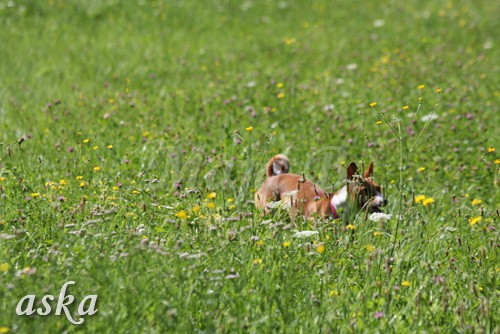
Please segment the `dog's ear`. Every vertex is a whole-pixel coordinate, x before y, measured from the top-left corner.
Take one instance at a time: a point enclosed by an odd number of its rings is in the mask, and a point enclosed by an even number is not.
[[[364,178],[367,178],[372,176],[373,174],[373,168],[374,170],[373,162],[371,162],[368,168],[364,173]]]
[[[351,162],[348,167],[347,170],[347,179],[350,180],[352,179],[355,174],[356,174],[358,169],[356,164],[353,162]]]

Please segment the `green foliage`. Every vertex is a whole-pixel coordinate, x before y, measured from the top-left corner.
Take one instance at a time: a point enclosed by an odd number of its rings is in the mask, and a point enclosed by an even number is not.
[[[499,157],[498,64],[499,3],[494,1],[382,1],[172,1],[0,1],[0,262],[0,332],[305,332],[498,332],[497,243]],[[339,189],[345,176],[341,167],[344,162],[375,163],[375,178],[384,187],[393,219],[377,224],[351,212],[349,221],[291,220],[284,214],[264,218],[254,209],[253,194],[265,177],[263,169],[269,157],[283,151],[291,159],[293,172],[305,175],[329,190]],[[98,312],[77,327],[62,316],[17,316],[16,304],[25,294],[56,295],[69,279],[77,282],[68,290],[79,301],[88,294],[98,294]],[[306,238],[294,237],[295,231],[314,230],[320,233]],[[322,159],[324,152],[334,152],[331,164]]]

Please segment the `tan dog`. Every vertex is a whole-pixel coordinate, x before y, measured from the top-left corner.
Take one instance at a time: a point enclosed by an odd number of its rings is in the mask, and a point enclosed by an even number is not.
[[[278,203],[283,207],[289,209],[292,216],[302,215],[308,217],[316,214],[323,217],[328,216],[339,218],[337,211],[348,204],[355,205],[356,209],[368,212],[380,212],[379,207],[387,205],[387,201],[382,195],[380,186],[373,180],[373,162],[362,176],[357,174],[358,169],[354,161],[347,167],[347,180],[345,185],[335,193],[327,194],[312,182],[297,174],[289,174],[290,163],[287,157],[280,154],[271,158],[266,167],[267,178],[255,195],[255,201],[258,208],[268,212]]]

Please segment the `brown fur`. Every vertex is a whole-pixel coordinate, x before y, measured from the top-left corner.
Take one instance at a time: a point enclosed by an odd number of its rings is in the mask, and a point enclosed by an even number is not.
[[[332,214],[330,204],[333,196],[339,192],[328,194],[312,182],[297,174],[288,174],[290,164],[287,158],[282,155],[277,155],[270,159],[267,165],[266,170],[267,178],[255,195],[255,200],[257,208],[262,209],[266,212],[270,211],[268,207],[269,203],[275,201],[282,201],[282,205],[290,205],[290,214],[293,216],[301,215],[309,217],[315,214],[322,216],[327,216]],[[373,170],[373,162],[365,172],[363,176],[357,175],[357,165],[353,162],[347,167],[347,189],[349,202],[354,203],[358,206],[358,209],[367,209],[372,208],[373,211],[378,210],[378,204],[376,209],[371,204],[374,194],[380,194],[380,188],[372,178]]]

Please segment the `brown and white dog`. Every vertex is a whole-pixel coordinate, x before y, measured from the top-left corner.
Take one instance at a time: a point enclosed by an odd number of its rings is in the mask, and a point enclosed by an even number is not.
[[[385,206],[388,201],[383,197],[380,186],[373,179],[373,162],[361,176],[356,173],[358,169],[354,161],[347,167],[347,177],[346,184],[335,193],[328,194],[312,182],[297,174],[289,174],[290,162],[286,156],[279,154],[270,159],[266,168],[267,178],[255,195],[256,207],[268,213],[278,202],[283,207],[289,209],[292,217],[300,215],[308,217],[315,215],[322,217],[331,216],[335,219],[339,217],[337,211],[346,205],[355,206],[357,210],[363,210],[367,212],[380,212],[380,207]]]

